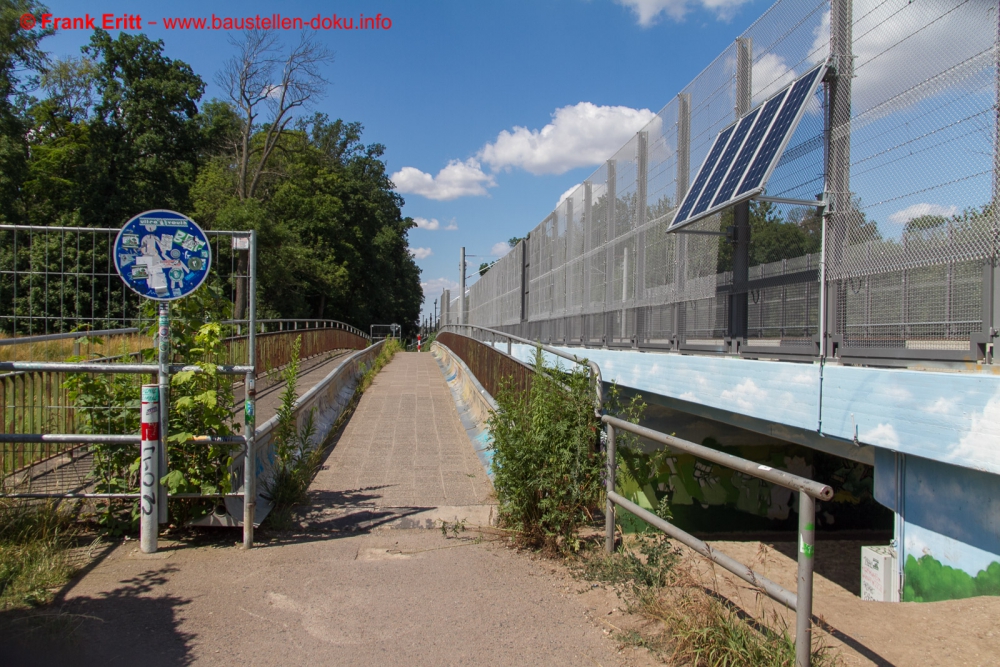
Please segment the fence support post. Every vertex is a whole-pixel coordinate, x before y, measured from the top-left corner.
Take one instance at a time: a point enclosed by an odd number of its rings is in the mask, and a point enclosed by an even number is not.
[[[168,523],[167,488],[159,484],[159,479],[167,475],[168,471],[167,445],[169,417],[170,357],[170,301],[159,302],[158,339],[158,355],[159,371],[158,375],[159,397],[159,439],[157,477],[158,523]]]
[[[815,499],[803,491],[799,491],[799,500],[798,577],[796,599],[796,635],[795,639],[796,657],[796,667],[809,667],[811,652],[811,628],[815,531]]]
[[[140,483],[140,549],[142,553],[153,553],[157,552],[158,528],[158,502],[159,458],[160,444],[159,440],[160,414],[159,404],[160,390],[159,385],[143,385],[141,389],[141,440]]]
[[[609,553],[613,553],[615,546],[615,506],[609,494],[615,492],[616,464],[616,453],[615,428],[608,423],[607,427],[607,439],[606,452],[607,456],[606,471],[606,486],[607,498],[606,503],[605,526],[606,535],[605,544],[605,550]]]
[[[249,306],[248,365],[253,366],[253,370],[247,372],[245,380],[245,416],[244,420],[246,445],[244,460],[244,510],[243,517],[244,539],[244,548],[249,549],[253,547],[254,533],[254,521],[256,505],[256,486],[255,437],[255,417],[256,327],[256,232],[251,230],[250,237],[248,283],[249,287]]]

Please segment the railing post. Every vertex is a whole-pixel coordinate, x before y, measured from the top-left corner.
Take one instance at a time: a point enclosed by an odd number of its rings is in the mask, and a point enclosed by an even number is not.
[[[796,654],[796,667],[806,667],[810,666],[811,650],[811,628],[815,531],[815,499],[804,491],[799,491],[799,524],[798,577],[796,599],[796,636],[795,640]]]
[[[607,456],[606,471],[606,489],[607,495],[605,521],[605,550],[609,553],[613,553],[615,548],[615,506],[609,494],[615,492],[616,480],[616,452],[615,429],[611,424],[607,424],[607,439],[606,452]]]

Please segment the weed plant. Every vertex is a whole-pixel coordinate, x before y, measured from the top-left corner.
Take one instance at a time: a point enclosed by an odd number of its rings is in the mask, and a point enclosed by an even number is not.
[[[291,507],[304,501],[309,484],[321,461],[321,452],[314,441],[315,431],[312,411],[307,415],[301,428],[297,424],[295,405],[297,398],[297,382],[300,363],[301,339],[299,335],[292,345],[290,361],[281,372],[281,377],[285,384],[281,397],[281,404],[277,412],[277,425],[274,432],[274,444],[275,454],[273,475],[266,485],[265,495],[274,505],[270,525],[285,527],[291,522]]]
[[[392,359],[397,352],[403,351],[403,346],[399,339],[393,338],[389,338],[385,340],[382,348],[370,367],[365,370],[362,375],[357,388],[357,396],[367,390],[371,385],[375,377]]]
[[[508,382],[503,385],[496,398],[498,408],[488,421],[492,437],[494,486],[498,501],[499,524],[513,533],[522,544],[555,552],[577,551],[581,545],[576,531],[584,524],[591,523],[603,499],[602,458],[598,450],[600,424],[594,413],[592,381],[587,370],[578,366],[569,371],[556,371],[545,366],[540,348],[534,360],[535,375],[530,392],[523,393]]]
[[[219,286],[205,285],[195,293],[171,303],[171,351],[174,358],[201,367],[202,373],[182,372],[171,376],[168,452],[168,473],[160,480],[171,493],[226,493],[231,490],[229,468],[234,450],[228,445],[187,443],[193,435],[231,436],[241,428],[233,422],[231,411],[234,400],[231,378],[217,373],[217,368],[227,357],[224,327],[217,323],[231,318],[231,306]],[[72,405],[79,408],[81,433],[136,434],[139,429],[139,376],[69,373],[65,382]],[[139,450],[133,445],[99,444],[91,446],[95,461],[91,473],[97,493],[134,493],[138,487]],[[135,532],[138,524],[138,501],[111,500],[104,503],[96,518],[104,532],[114,535]],[[182,525],[207,513],[214,506],[211,501],[176,499],[170,501],[171,523]],[[144,314],[149,322],[155,322],[155,303],[146,301]],[[143,356],[147,363],[156,361],[154,349],[144,349]],[[145,334],[150,341],[155,324]]]
[[[292,348],[291,362],[280,372],[285,385],[281,395],[281,404],[277,412],[277,425],[274,433],[275,457],[273,476],[266,484],[265,495],[274,505],[267,519],[267,525],[272,529],[285,530],[293,528],[293,507],[307,500],[308,487],[320,466],[325,452],[320,443],[314,442],[315,432],[312,414],[307,415],[302,426],[298,426],[295,411],[295,402],[297,398],[297,381],[300,359],[301,337],[297,337]],[[361,393],[370,386],[375,376],[393,357],[402,347],[397,339],[388,339],[371,365],[361,376],[351,404],[343,413],[341,420],[350,412]]]

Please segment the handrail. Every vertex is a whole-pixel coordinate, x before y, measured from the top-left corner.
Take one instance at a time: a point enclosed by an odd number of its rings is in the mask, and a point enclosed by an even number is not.
[[[563,351],[536,341],[533,341],[500,331],[476,325],[460,324],[446,324],[441,327],[442,332],[452,328],[464,328],[483,331],[495,336],[500,336],[506,338],[508,343],[507,355],[511,355],[511,343],[515,341],[522,344],[527,344],[559,357],[572,361],[580,365],[585,365],[589,367],[595,387],[595,414],[600,417],[604,402],[602,376],[599,365],[595,362]]]
[[[0,346],[4,346],[25,344],[75,338],[75,339],[91,337],[114,335],[123,335],[135,333],[139,333],[140,329],[133,327],[132,328],[112,329],[89,331],[82,331],[28,336],[0,339]]]
[[[266,319],[256,319],[257,324],[280,323],[330,323],[336,325],[335,327],[314,327],[315,329],[334,328],[351,332],[364,338],[370,340],[370,336],[358,328],[339,320],[329,319],[291,318],[270,318]],[[245,319],[230,319],[222,322],[222,324],[249,324],[249,320]],[[283,330],[278,332],[266,332],[269,333],[282,333],[289,330]],[[305,330],[312,330],[307,327]]]
[[[619,506],[763,591],[766,595],[796,612],[796,667],[808,667],[811,653],[811,628],[813,589],[813,562],[815,539],[815,499],[830,500],[834,494],[833,489],[828,485],[653,430],[601,412],[603,405],[599,366],[594,362],[540,343],[476,325],[449,324],[442,327],[442,332],[451,328],[483,331],[506,339],[508,344],[507,354],[511,356],[511,341],[528,344],[582,365],[587,363],[597,381],[597,414],[607,431],[606,452],[606,476],[605,548],[609,553],[615,551],[615,507]],[[616,446],[616,428],[743,473],[799,492],[798,571],[796,593],[788,590],[660,517],[630,501],[616,492],[617,457]]]
[[[8,346],[68,339],[72,339],[140,333],[140,328],[136,327],[129,328],[94,330],[24,336],[0,339],[0,346]],[[314,327],[318,329],[333,328],[346,331],[370,340],[370,336],[359,329],[341,321],[328,319],[258,319],[257,322],[261,324],[294,322],[317,323],[333,323],[335,327]],[[220,324],[248,324],[249,320],[225,320]],[[231,338],[246,338],[246,334],[229,337]],[[265,333],[284,333],[288,331],[277,331]],[[305,331],[312,330],[306,327]]]
[[[603,415],[602,421],[617,428],[685,452],[709,461],[793,490],[804,492],[817,499],[828,500],[833,498],[834,492],[830,486],[790,473],[732,455],[701,445],[672,436],[608,415]]]
[[[161,367],[156,364],[124,364],[102,363],[46,362],[0,362],[0,371],[60,372],[69,373],[108,373],[157,374]],[[246,365],[217,365],[215,372],[224,375],[239,375],[254,371],[254,366]],[[170,364],[169,369],[171,374],[181,372],[204,372],[204,369],[196,365]]]

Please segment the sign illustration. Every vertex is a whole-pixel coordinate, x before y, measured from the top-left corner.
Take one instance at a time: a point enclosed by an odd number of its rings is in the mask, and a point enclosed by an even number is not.
[[[117,236],[114,248],[115,266],[122,279],[129,288],[146,298],[162,301],[177,299],[191,293],[203,283],[211,267],[211,247],[204,232],[193,220],[179,213],[166,210],[153,210],[139,214],[127,222]]]

